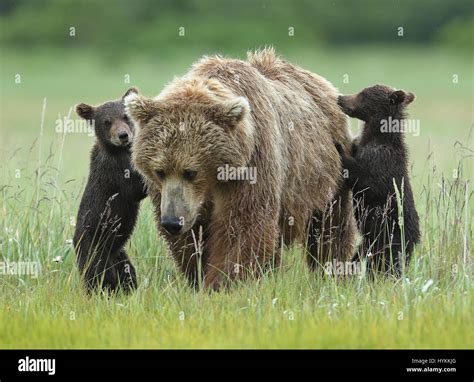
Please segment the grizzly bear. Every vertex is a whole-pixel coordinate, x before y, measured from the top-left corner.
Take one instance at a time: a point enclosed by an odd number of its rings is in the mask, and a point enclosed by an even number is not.
[[[120,288],[127,292],[135,288],[137,284],[135,269],[123,247],[132,233],[137,219],[140,202],[146,195],[141,175],[132,167],[130,148],[134,133],[134,126],[129,120],[124,110],[123,97],[138,91],[131,87],[120,100],[107,102],[95,107],[83,103],[76,106],[76,111],[78,115],[94,124],[96,140],[91,152],[89,178],[80,203],[73,242],[76,249],[78,266],[88,292],[91,292],[99,287],[107,291],[116,291]]]
[[[403,268],[407,266],[415,246],[420,240],[419,218],[415,206],[408,170],[408,153],[404,138],[403,129],[399,128],[406,118],[405,108],[416,98],[413,93],[396,90],[384,85],[376,85],[363,90],[358,94],[338,97],[338,102],[344,112],[365,122],[361,134],[353,143],[350,156],[346,154],[342,148],[338,146],[345,172],[345,182],[353,191],[356,218],[363,240],[355,259],[366,257],[369,273],[372,277],[376,271],[400,278]],[[400,195],[400,211],[396,195],[397,190]]]
[[[311,267],[336,258],[344,259],[352,255],[354,233],[351,194],[342,179],[340,158],[333,142],[334,138],[350,149],[350,140],[346,115],[338,108],[336,89],[326,80],[276,57],[272,48],[248,54],[248,61],[204,56],[184,77],[175,79],[154,100],[132,94],[125,98],[126,112],[139,128],[133,144],[132,161],[144,177],[155,208],[159,232],[166,238],[172,255],[192,286],[202,285],[212,291],[227,286],[230,281],[255,275],[279,265],[280,253],[276,247],[297,243],[307,244],[308,260]]]

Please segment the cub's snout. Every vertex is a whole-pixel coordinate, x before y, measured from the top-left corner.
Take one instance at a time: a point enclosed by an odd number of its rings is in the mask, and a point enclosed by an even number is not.
[[[348,95],[346,96],[342,95],[338,97],[337,102],[340,107],[344,113],[351,117],[355,117],[355,95]]]

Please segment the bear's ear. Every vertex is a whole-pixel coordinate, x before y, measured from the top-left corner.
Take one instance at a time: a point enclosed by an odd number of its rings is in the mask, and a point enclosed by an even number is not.
[[[93,119],[94,111],[94,107],[86,104],[85,103],[81,103],[81,104],[76,105],[76,113],[82,118],[88,120]]]
[[[133,93],[135,94],[139,94],[139,89],[136,87],[131,87],[133,88],[128,89],[124,95],[122,96],[122,100],[123,100],[129,95]]]
[[[250,106],[247,99],[243,97],[237,97],[237,98],[215,106],[210,110],[210,117],[213,122],[222,127],[227,128],[234,128],[245,116],[250,110]]]
[[[414,101],[416,98],[415,94],[411,92],[407,92],[405,97],[405,101],[404,101],[407,105]]]
[[[158,108],[155,101],[146,98],[141,96],[138,93],[132,92],[125,96],[123,100],[127,116],[139,126],[145,124],[158,113]]]
[[[402,90],[396,90],[391,93],[389,97],[389,100],[391,104],[396,105],[402,103],[404,100],[406,95],[404,91]]]

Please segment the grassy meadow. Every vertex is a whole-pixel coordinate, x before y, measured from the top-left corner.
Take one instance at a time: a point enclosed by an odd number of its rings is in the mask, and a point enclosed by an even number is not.
[[[472,348],[474,344],[474,322],[472,236],[473,197],[472,192],[473,158],[473,88],[472,57],[420,47],[356,47],[347,49],[279,52],[289,60],[325,77],[344,93],[353,93],[371,84],[383,83],[414,92],[418,97],[410,107],[410,117],[420,122],[420,135],[408,134],[412,180],[423,236],[405,278],[397,281],[378,278],[373,282],[356,276],[342,280],[308,272],[300,247],[288,248],[284,254],[281,268],[257,280],[236,285],[227,293],[193,292],[179,274],[156,232],[149,200],[143,202],[138,226],[129,244],[128,252],[137,268],[140,286],[132,296],[87,296],[82,289],[71,242],[77,210],[88,172],[89,154],[94,138],[83,132],[59,133],[56,128],[57,120],[65,117],[77,102],[95,103],[120,97],[129,86],[138,86],[144,95],[155,96],[173,76],[183,74],[203,52],[197,50],[183,55],[152,58],[137,56],[127,62],[85,51],[71,53],[2,51],[0,114],[1,137],[0,228],[0,261],[37,261],[40,265],[39,275],[0,275],[0,348]],[[227,52],[234,57],[246,58],[243,52]],[[354,133],[358,131],[357,120],[351,120]],[[71,119],[79,119],[72,110]]]

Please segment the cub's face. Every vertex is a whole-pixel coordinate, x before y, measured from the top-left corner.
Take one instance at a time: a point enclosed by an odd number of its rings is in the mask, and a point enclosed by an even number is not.
[[[137,91],[134,87],[125,93],[121,100],[114,101],[110,101],[96,107],[83,103],[76,106],[76,113],[82,118],[92,122],[95,129],[95,134],[99,142],[106,146],[121,147],[125,148],[130,146],[133,140],[134,134],[134,129],[133,125],[125,113],[123,98],[127,95]]]
[[[383,85],[376,85],[364,89],[360,92],[352,95],[342,95],[338,97],[338,103],[341,108],[348,116],[360,119],[366,122],[373,118],[383,118],[401,111],[410,103],[415,99],[415,94],[401,90],[396,90],[390,87]]]
[[[247,111],[248,105],[244,99],[238,98],[232,102],[212,107],[208,105],[185,105],[156,101],[133,95],[125,99],[126,112],[139,127],[137,136],[133,144],[132,159],[136,167],[145,177],[150,187],[155,188],[161,194],[161,226],[171,235],[183,234],[191,229],[197,220],[202,206],[209,199],[217,181],[217,168],[225,163],[240,163],[242,156],[242,148],[239,143],[237,126]]]

